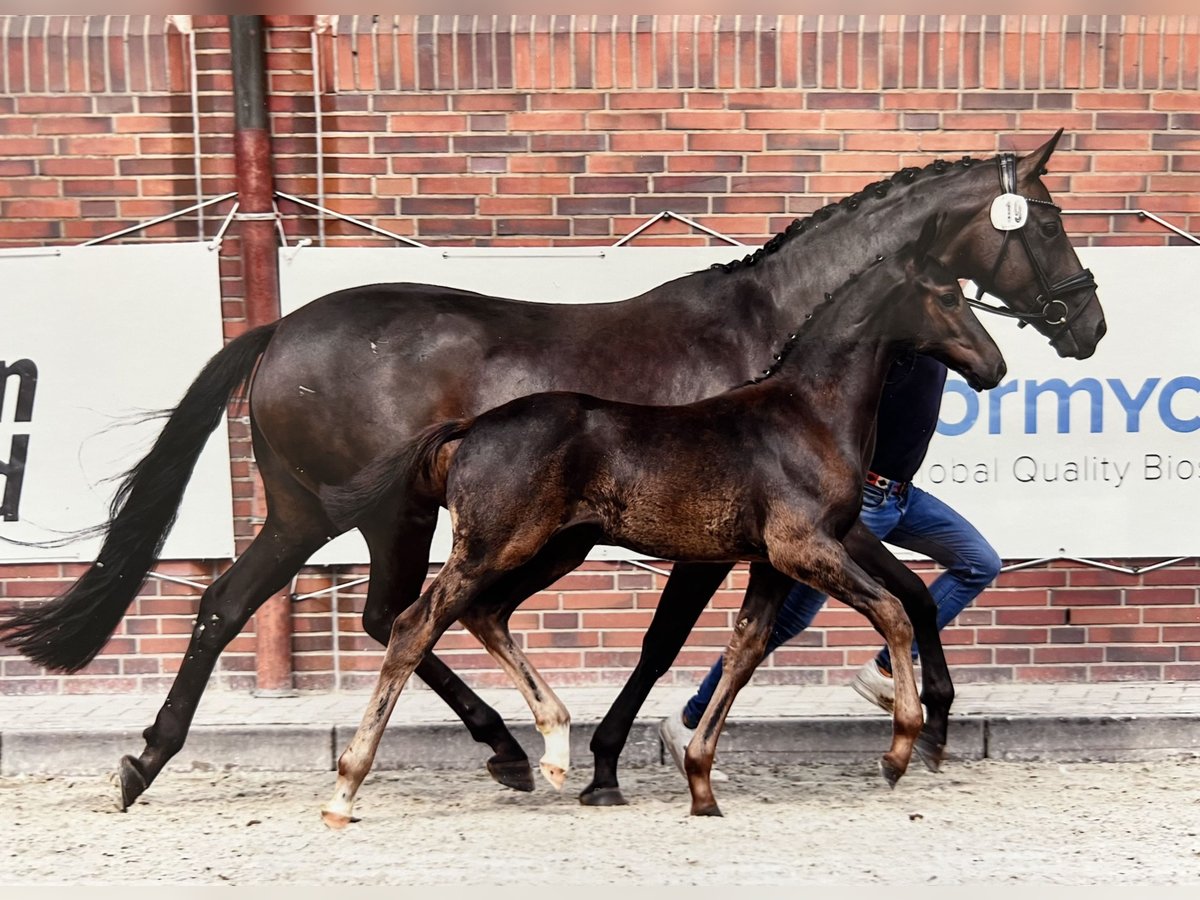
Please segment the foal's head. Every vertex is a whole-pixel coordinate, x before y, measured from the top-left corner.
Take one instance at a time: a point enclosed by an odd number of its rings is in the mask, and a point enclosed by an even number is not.
[[[914,350],[938,359],[961,374],[974,389],[983,390],[996,386],[1006,373],[1006,365],[1000,350],[967,303],[957,279],[929,252],[935,241],[940,217],[934,216],[927,220],[918,239],[897,252],[896,264],[903,267],[905,284],[895,299],[892,322],[902,340],[911,343]]]

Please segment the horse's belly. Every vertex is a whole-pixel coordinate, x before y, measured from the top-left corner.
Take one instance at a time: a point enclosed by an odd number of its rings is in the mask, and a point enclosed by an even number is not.
[[[727,497],[692,496],[660,502],[650,499],[617,507],[611,507],[601,515],[602,525],[611,542],[648,555],[666,559],[693,561],[721,561],[755,558],[760,555],[759,544],[747,531],[742,511]]]

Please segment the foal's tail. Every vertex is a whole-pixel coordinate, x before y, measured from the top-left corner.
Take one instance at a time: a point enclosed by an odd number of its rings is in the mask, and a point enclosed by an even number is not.
[[[378,457],[342,485],[321,487],[320,497],[326,513],[340,529],[354,528],[363,515],[371,511],[386,500],[401,482],[416,483],[424,490],[439,496],[444,493],[445,467],[439,460],[439,453],[446,444],[464,437],[474,423],[474,418],[450,420],[428,426],[397,452]]]
[[[126,474],[111,504],[109,523],[96,529],[106,535],[96,561],[63,595],[0,623],[0,641],[15,648],[32,661],[47,668],[73,672],[87,665],[111,637],[147,576],[173,524],[195,464],[208,439],[221,420],[231,399],[245,385],[278,325],[272,322],[238,337],[212,357],[173,410],[151,451]]]

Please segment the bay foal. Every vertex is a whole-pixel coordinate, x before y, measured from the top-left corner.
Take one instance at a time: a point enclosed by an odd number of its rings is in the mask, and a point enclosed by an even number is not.
[[[425,430],[405,452],[374,466],[323,499],[348,522],[390,494],[393,480],[412,470],[446,492],[455,537],[449,560],[421,599],[395,620],[377,684],[360,727],[340,759],[334,795],[321,812],[329,827],[345,827],[399,692],[421,659],[450,624],[459,619],[498,657],[528,701],[548,744],[542,768],[567,769],[565,723],[545,721],[547,708],[562,707],[507,635],[507,612],[486,609],[487,588],[528,561],[562,530],[583,524],[597,539],[670,560],[751,560],[750,586],[725,657],[725,672],[685,758],[694,815],[720,815],[709,779],[716,741],[733,699],[761,659],[777,611],[792,578],[811,584],[862,612],[885,638],[894,657],[896,689],[893,741],[881,764],[891,784],[906,770],[923,719],[909,652],[914,632],[899,602],[852,561],[840,543],[857,518],[863,469],[872,451],[875,419],[885,371],[904,352],[928,353],[960,372],[976,390],[997,385],[1006,368],[1000,352],[968,307],[955,278],[929,254],[937,228],[931,217],[917,242],[846,282],[809,316],[769,376],[712,398],[683,406],[655,407],[605,401],[579,393],[555,392],[525,396],[473,419],[455,420]]]

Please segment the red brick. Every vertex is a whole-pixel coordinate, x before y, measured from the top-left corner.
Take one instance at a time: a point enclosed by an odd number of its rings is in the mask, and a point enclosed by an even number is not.
[[[1121,604],[1123,591],[1117,590],[1105,590],[1101,589],[1087,590],[1055,590],[1051,591],[1051,605],[1056,606],[1066,605],[1076,607],[1102,605],[1113,606]]]

